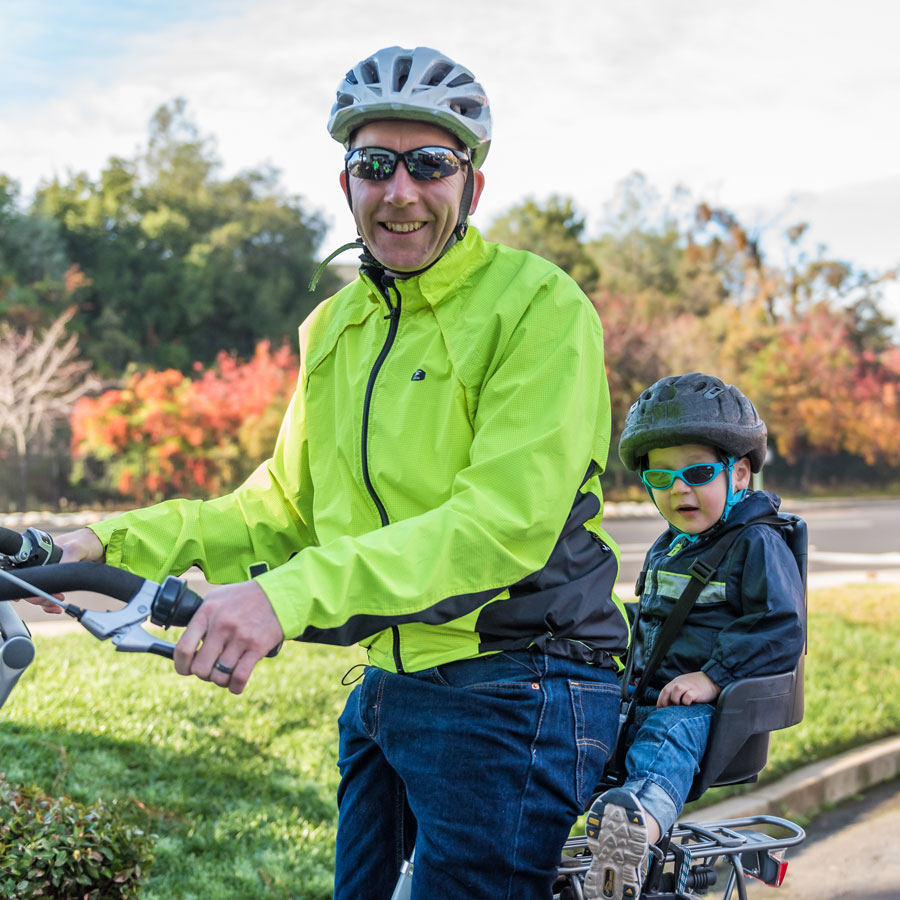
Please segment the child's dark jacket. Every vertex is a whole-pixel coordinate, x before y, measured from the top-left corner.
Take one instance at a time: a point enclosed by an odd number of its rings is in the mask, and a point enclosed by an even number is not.
[[[739,678],[791,671],[803,650],[803,586],[795,559],[779,530],[766,524],[745,525],[709,583],[702,590],[690,614],[648,686],[659,690],[677,675],[702,670],[721,688]],[[781,499],[765,491],[749,492],[731,511],[726,526],[718,526],[704,533],[694,544],[682,540],[670,551],[670,545],[677,534],[672,528],[658,538],[648,552],[644,568],[648,570],[641,601],[640,623],[635,645],[634,678],[640,676],[666,617],[692,576],[686,574],[692,561],[707,554],[725,528],[764,515],[776,515]]]

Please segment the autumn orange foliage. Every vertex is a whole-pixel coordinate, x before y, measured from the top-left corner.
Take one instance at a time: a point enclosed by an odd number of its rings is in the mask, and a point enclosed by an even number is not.
[[[194,378],[175,370],[131,374],[122,388],[108,391],[95,398],[82,398],[76,405],[71,419],[73,457],[83,462],[89,458],[104,463],[105,479],[123,496],[142,502],[174,496],[211,497],[228,490],[245,478],[273,446],[281,418],[293,392],[298,374],[298,360],[286,345],[273,351],[268,341],[262,341],[248,362],[221,351],[212,367],[195,366]]]

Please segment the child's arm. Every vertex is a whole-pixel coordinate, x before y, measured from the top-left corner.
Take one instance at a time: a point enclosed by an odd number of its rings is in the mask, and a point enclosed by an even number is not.
[[[769,526],[754,526],[748,543],[739,542],[738,547],[745,555],[736,575],[729,575],[726,588],[730,602],[738,606],[742,613],[719,633],[709,661],[702,666],[703,672],[722,688],[737,679],[759,675],[766,675],[789,671],[795,666],[803,648],[803,587],[794,557],[781,535]]]
[[[670,681],[661,691],[657,703],[658,708],[674,705],[690,705],[694,703],[714,703],[722,689],[702,671],[681,674]]]

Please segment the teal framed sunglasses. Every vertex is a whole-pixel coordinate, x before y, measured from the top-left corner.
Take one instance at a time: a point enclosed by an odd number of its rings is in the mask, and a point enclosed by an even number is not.
[[[673,484],[676,478],[680,478],[684,483],[692,487],[701,486],[710,482],[728,466],[723,462],[695,464],[677,470],[667,469],[648,469],[643,471],[640,476],[647,489],[664,490],[669,489]]]

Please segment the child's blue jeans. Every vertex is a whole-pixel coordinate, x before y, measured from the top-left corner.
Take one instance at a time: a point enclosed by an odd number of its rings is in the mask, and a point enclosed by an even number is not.
[[[612,670],[536,652],[512,651],[401,675],[370,668],[351,694],[339,721],[341,782],[338,793],[339,816],[334,900],[390,900],[404,858],[416,846],[412,896],[416,900],[447,900],[464,897],[549,899],[562,848],[576,817],[583,812],[599,779],[616,734],[619,690]]]
[[[636,795],[644,808],[659,824],[663,834],[674,824],[684,804],[706,748],[714,706],[710,704],[693,704],[661,707],[641,705],[636,708],[635,717],[627,736],[629,747],[625,762],[627,777],[624,787]]]

